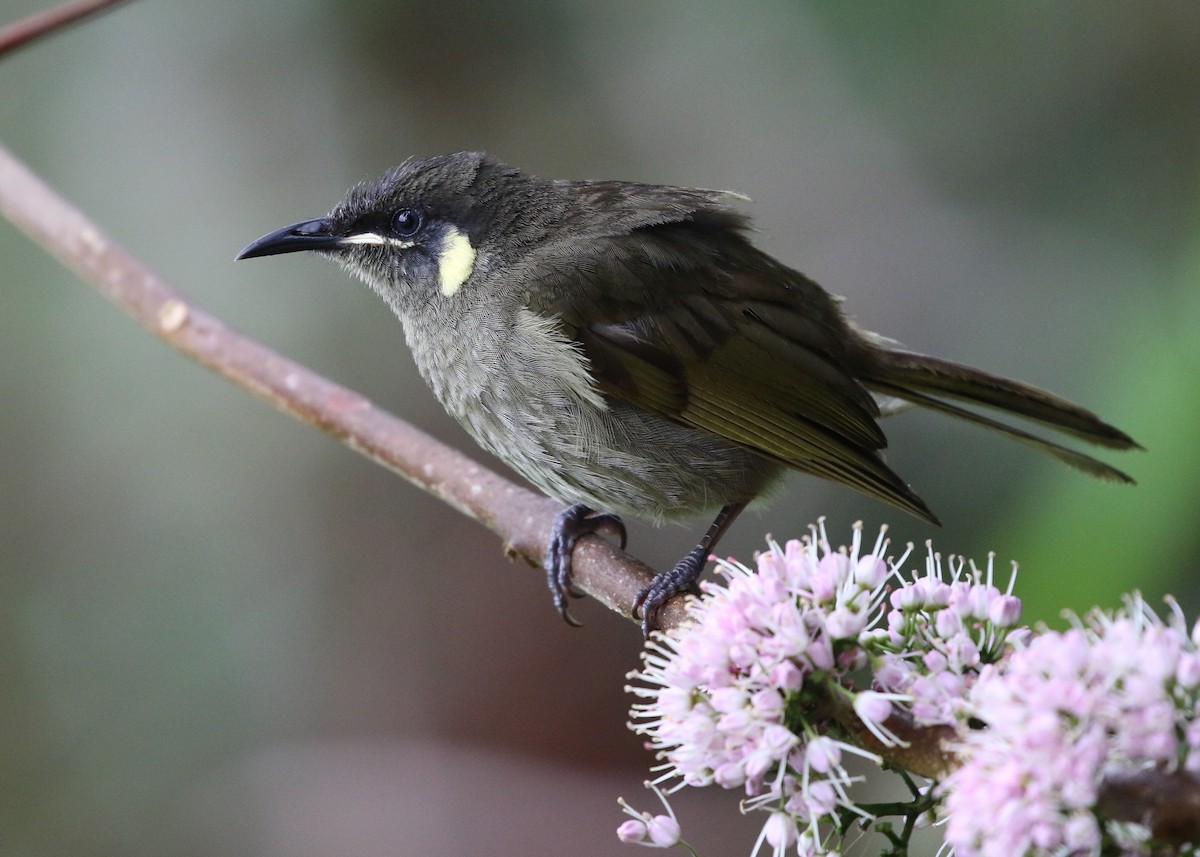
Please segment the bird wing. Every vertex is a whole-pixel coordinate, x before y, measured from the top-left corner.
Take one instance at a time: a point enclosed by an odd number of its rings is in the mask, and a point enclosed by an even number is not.
[[[570,239],[549,243],[527,270],[530,309],[561,322],[563,334],[580,343],[601,392],[691,427],[716,433],[800,470],[850,486],[935,521],[925,504],[878,456],[887,441],[876,423],[879,412],[874,399],[853,375],[845,349],[853,334],[833,298],[810,280],[758,251],[741,235],[747,220],[726,204],[720,192],[594,182],[575,188],[594,196],[585,211],[603,210],[604,217],[590,216],[565,231]]]

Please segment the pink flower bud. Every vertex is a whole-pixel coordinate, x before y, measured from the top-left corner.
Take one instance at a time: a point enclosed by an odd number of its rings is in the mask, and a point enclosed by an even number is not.
[[[665,848],[674,847],[681,839],[681,828],[675,819],[667,815],[655,815],[647,824],[647,830],[650,842],[656,847]]]
[[[867,555],[860,558],[854,569],[854,579],[859,586],[865,589],[875,589],[883,584],[887,578],[888,570],[886,563],[872,555]]]
[[[1022,607],[1020,599],[1014,596],[1006,595],[998,595],[992,599],[988,609],[988,618],[997,628],[1006,629],[1012,627],[1019,621]]]
[[[830,637],[835,640],[850,640],[855,639],[865,626],[866,616],[855,613],[843,607],[837,607],[825,617],[825,625]]]
[[[797,841],[798,833],[796,819],[787,813],[778,811],[771,814],[763,829],[763,835],[767,842],[774,848],[776,853],[780,853],[789,848]]]
[[[855,712],[864,723],[873,723],[877,724],[887,720],[892,712],[892,703],[881,694],[871,691],[863,691],[857,695],[853,705]]]
[[[807,764],[812,770],[822,774],[827,773],[841,763],[841,749],[836,740],[827,736],[819,736],[809,741],[805,753],[805,759]]]
[[[629,819],[621,824],[617,830],[617,836],[621,842],[629,844],[635,844],[643,842],[646,838],[647,834],[647,828],[645,822],[637,819]]]
[[[960,633],[963,629],[962,619],[957,613],[951,610],[944,609],[937,612],[934,622],[936,632],[939,637],[943,639],[949,639]]]

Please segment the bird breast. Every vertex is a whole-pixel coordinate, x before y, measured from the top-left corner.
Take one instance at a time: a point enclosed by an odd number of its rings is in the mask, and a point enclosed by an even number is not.
[[[686,519],[731,502],[749,501],[778,477],[783,467],[742,446],[607,397],[597,389],[579,344],[567,338],[556,320],[521,307],[507,319],[477,313],[460,316],[454,332],[443,326],[405,323],[406,335],[420,371],[446,409],[486,451],[491,452],[544,492],[565,502],[582,502],[591,507],[658,521]],[[440,330],[443,335],[427,336],[428,330]]]

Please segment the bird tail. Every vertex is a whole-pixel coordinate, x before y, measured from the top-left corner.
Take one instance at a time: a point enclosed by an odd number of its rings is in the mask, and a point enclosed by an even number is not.
[[[896,349],[880,349],[876,366],[864,373],[863,380],[870,389],[998,431],[1055,457],[1097,478],[1128,483],[1135,481],[1126,474],[1092,457],[963,407],[955,402],[967,402],[1029,419],[1099,446],[1121,450],[1142,448],[1122,431],[1106,423],[1093,413],[1058,396],[1024,383],[996,376],[962,364]]]

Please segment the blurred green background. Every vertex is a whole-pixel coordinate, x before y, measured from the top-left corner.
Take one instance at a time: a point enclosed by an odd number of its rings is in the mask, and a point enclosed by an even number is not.
[[[1019,561],[1029,617],[1053,619],[1062,607],[1115,606],[1122,591],[1140,586],[1152,601],[1174,591],[1195,615],[1200,423],[1200,5],[1191,2],[970,4],[609,2],[135,2],[0,62],[0,141],[210,312],[481,458],[419,382],[396,323],[373,295],[312,257],[233,265],[233,254],[260,233],[326,211],[348,186],[414,154],[482,148],[543,176],[631,179],[736,189],[751,195],[762,245],[842,295],[857,320],[910,346],[1038,383],[1091,406],[1142,441],[1150,452],[1107,457],[1140,480],[1137,489],[1095,483],[1025,448],[933,415],[907,414],[889,423],[890,459],[946,522],[939,532],[850,492],[800,477],[764,514],[743,518],[722,549],[748,561],[767,531],[786,539],[823,513],[840,539],[855,519],[890,524],[896,543],[933,537],[941,552]],[[640,786],[649,758],[625,729],[624,673],[637,663],[635,627],[591,603],[578,607],[586,628],[568,630],[552,611],[539,573],[505,561],[495,538],[409,486],[169,351],[3,222],[0,226],[0,853],[7,855],[334,855],[630,853],[615,841],[618,793],[649,807]],[[759,823],[740,820],[728,794],[679,802],[685,833],[708,854],[748,852]],[[707,521],[690,528],[633,529],[630,549],[660,567],[688,550]],[[42,4],[5,0],[0,18],[13,21]]]

